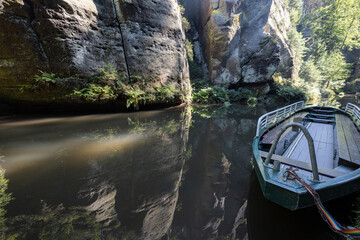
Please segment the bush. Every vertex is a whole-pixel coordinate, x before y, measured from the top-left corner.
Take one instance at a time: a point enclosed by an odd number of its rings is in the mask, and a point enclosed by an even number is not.
[[[188,20],[186,19],[188,18],[182,17],[181,21],[182,19],[182,26],[184,31],[186,32],[190,30],[191,28],[191,26]]]
[[[170,102],[179,99],[183,96],[180,90],[176,89],[175,85],[169,84],[162,86],[154,86],[157,81],[154,79],[144,79],[143,77],[134,75],[128,79],[124,73],[119,72],[111,65],[107,65],[107,66],[100,68],[96,76],[93,77],[90,83],[80,89],[75,89],[70,96],[74,98],[82,100],[86,102],[105,102],[120,99],[125,99],[127,108],[133,107],[137,111],[141,104],[161,102]]]
[[[40,73],[39,75],[35,75],[33,81],[27,88],[32,90],[39,89],[39,90],[44,89],[62,88],[66,87],[70,85],[78,85],[79,81],[79,79],[75,77],[65,77],[65,78],[57,76],[55,73],[49,73],[41,71],[39,71]]]
[[[114,87],[121,85],[121,82],[125,81],[126,77],[126,75],[122,73],[120,73],[110,64],[100,68],[96,76],[95,77],[95,81],[100,84],[103,85]]]
[[[14,198],[11,197],[11,193],[7,193],[8,184],[8,180],[5,177],[5,170],[0,168],[0,230],[0,237],[1,235],[1,230],[5,229],[5,216],[6,212],[5,208],[8,203]]]
[[[67,77],[60,77],[53,73],[40,72],[40,74],[34,76],[30,83],[22,86],[19,90],[22,93],[40,91],[46,99],[57,100],[68,102],[85,103],[104,103],[118,101],[126,102],[126,106],[129,108],[139,109],[139,105],[149,103],[176,103],[185,99],[182,89],[177,89],[177,85],[169,84],[158,86],[159,78],[145,78],[141,76],[133,75],[129,77],[123,72],[118,70],[110,64],[102,67],[92,76],[87,79],[80,78],[75,76]]]
[[[38,75],[35,75],[34,77],[35,83],[40,84],[53,83],[53,84],[57,82],[59,80],[54,73],[48,73],[41,71],[39,72],[42,74]]]
[[[214,87],[209,87],[200,89],[199,91],[194,93],[192,97],[194,102],[207,104],[212,103],[223,103],[230,100],[229,99],[227,92],[223,87],[217,86],[212,86]]]
[[[76,97],[81,98],[88,102],[102,102],[111,100],[115,100],[117,97],[117,95],[114,90],[109,86],[102,86],[98,84],[90,84],[89,87],[84,88],[79,90],[75,90],[72,94],[73,97]]]
[[[175,99],[175,97],[176,97],[181,95],[180,91],[172,84],[168,84],[160,87],[155,87],[157,99],[164,102],[168,102]]]
[[[228,91],[228,96],[230,101],[235,102],[241,102],[239,101],[243,100],[243,98],[240,92],[233,89],[229,90]]]
[[[125,92],[125,96],[127,97],[127,101],[126,106],[128,109],[130,106],[134,106],[135,110],[138,110],[139,108],[139,102],[146,103],[146,92],[141,89],[137,86],[135,86],[126,91]]]
[[[252,100],[256,99],[257,102],[257,100],[252,91],[248,89],[242,88],[240,88],[237,90],[232,89],[228,90],[220,86],[210,86],[206,83],[202,81],[198,81],[196,85],[199,86],[203,86],[199,88],[194,88],[193,95],[193,101],[199,103],[209,104],[214,103],[225,103],[230,101],[233,102],[239,102],[247,100],[254,98],[250,101],[255,102]],[[201,89],[197,91],[196,90],[196,89]],[[205,85],[200,85],[203,84]]]
[[[237,91],[233,89],[229,90],[228,89],[228,94],[230,101],[235,102],[239,102],[245,100],[247,100],[253,97],[254,97],[254,93],[251,90],[243,88],[240,87]]]
[[[280,100],[287,102],[292,102],[296,101],[305,100],[307,99],[307,95],[304,91],[297,87],[287,85],[283,86],[279,86],[278,84],[277,89],[277,95]]]
[[[196,93],[196,91],[201,89],[204,88],[211,87],[210,80],[205,78],[194,78],[196,79],[192,79],[192,83],[191,84],[192,88]]]
[[[119,72],[110,64],[99,69],[96,75],[91,78],[89,82],[82,87],[78,89],[73,90],[73,92],[70,97],[83,100],[87,102],[105,102],[115,100],[119,97],[119,91],[123,86],[123,84],[126,80],[126,75]]]
[[[238,90],[243,98],[246,99],[248,99],[254,96],[254,94],[251,90],[243,88],[239,88]]]

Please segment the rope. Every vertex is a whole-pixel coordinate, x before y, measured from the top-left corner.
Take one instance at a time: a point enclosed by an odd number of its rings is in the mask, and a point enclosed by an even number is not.
[[[345,228],[337,222],[325,208],[322,203],[318,194],[313,188],[308,185],[296,174],[294,170],[286,170],[286,173],[287,172],[295,177],[307,190],[312,196],[317,207],[323,219],[327,222],[331,229],[337,233],[346,237],[352,236],[357,237],[355,236],[360,237],[360,228]]]

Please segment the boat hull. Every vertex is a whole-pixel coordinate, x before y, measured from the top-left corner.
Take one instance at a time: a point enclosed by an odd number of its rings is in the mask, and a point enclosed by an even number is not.
[[[300,192],[284,188],[273,182],[268,179],[265,179],[256,162],[254,166],[255,171],[264,196],[269,200],[290,210],[295,210],[305,208],[311,206],[315,204],[313,198],[308,192],[304,191]],[[360,183],[360,179],[359,177],[347,182],[340,185],[330,185],[326,187],[316,190],[319,195],[322,202],[324,202],[342,197],[357,191],[359,190]]]
[[[259,146],[260,138],[261,134],[255,138],[253,144],[253,150],[254,158],[253,162],[255,171],[265,198],[286,208],[292,210],[300,209],[314,205],[314,199],[300,183],[296,180],[287,180],[286,182],[281,179],[284,172],[276,172],[272,169],[267,167],[263,164],[263,160],[260,155]],[[347,195],[359,190],[360,186],[360,168],[358,169],[339,177],[316,183],[307,180],[308,184],[319,194],[321,201],[325,202],[331,200]]]

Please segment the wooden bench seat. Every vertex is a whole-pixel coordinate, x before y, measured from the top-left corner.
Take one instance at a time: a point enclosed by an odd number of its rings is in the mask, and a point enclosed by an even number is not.
[[[319,118],[333,118],[333,115],[323,114],[321,114],[309,113],[309,115],[318,117]]]
[[[351,119],[344,115],[340,114],[335,114],[337,131],[338,139],[338,147],[339,161],[339,165],[343,165],[351,167],[360,167],[360,135],[357,129],[353,123]]]
[[[278,155],[273,154],[271,160],[275,160],[279,161],[284,164],[295,167],[297,167],[300,169],[312,172],[312,169],[310,164],[305,162],[293,159],[288,158]],[[320,175],[324,175],[325,176],[334,178],[343,175],[347,173],[336,170],[328,168],[318,168],[318,171]],[[266,158],[268,154],[268,152],[260,151],[259,150],[261,157]]]
[[[305,119],[305,120],[310,121],[316,122],[327,123],[335,123],[335,121],[330,119],[318,118],[314,118],[308,117],[306,118]]]
[[[330,113],[328,114],[334,113],[334,110],[329,110],[317,109],[313,109],[314,112],[318,112],[321,113],[319,112],[324,113]]]

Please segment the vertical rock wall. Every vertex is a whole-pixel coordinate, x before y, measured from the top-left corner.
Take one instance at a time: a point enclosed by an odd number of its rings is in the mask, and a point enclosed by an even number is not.
[[[4,98],[22,98],[17,92],[20,85],[26,84],[39,70],[64,76],[71,76],[76,75],[82,78],[87,78],[91,76],[101,67],[110,64],[129,76],[139,76],[156,81],[160,84],[170,83],[175,84],[185,91],[189,91],[188,68],[185,49],[183,43],[185,39],[181,24],[181,15],[177,3],[172,0],[159,1],[143,0],[86,0],[82,1],[70,0],[2,0],[0,4],[0,96]]]
[[[175,1],[169,0],[167,1],[121,0],[116,1],[118,16],[123,32],[127,61],[130,74],[139,75],[148,75],[159,78],[161,82],[165,82],[169,80],[180,82],[184,79],[188,78],[188,70],[185,50],[183,44],[185,37],[182,30],[181,15],[178,6]]]
[[[286,77],[290,77],[297,74],[297,70],[294,66],[293,54],[288,44],[287,31],[291,25],[289,15],[283,5],[283,2],[278,0],[262,0],[258,1],[242,0],[208,0],[202,1],[198,0],[192,1],[189,0],[185,2],[185,7],[189,9],[188,16],[195,24],[200,34],[200,38],[205,58],[207,62],[211,78],[214,84],[222,85],[226,87],[233,88],[241,86],[245,86],[249,87],[260,86],[263,93],[267,93],[269,89],[268,83],[274,73],[279,70]]]

